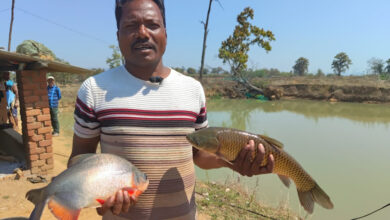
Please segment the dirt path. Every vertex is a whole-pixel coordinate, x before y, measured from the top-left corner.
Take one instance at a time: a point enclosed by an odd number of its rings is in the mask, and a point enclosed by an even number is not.
[[[17,217],[28,217],[33,209],[34,207],[32,203],[25,199],[25,195],[27,191],[38,188],[43,187],[47,185],[47,183],[32,184],[24,178],[20,180],[4,180],[0,181],[0,219],[4,218]],[[71,139],[60,136],[53,138],[54,162],[54,169],[52,173],[48,176],[48,181],[52,177],[57,175],[65,169],[68,158],[71,152]],[[84,220],[99,219],[99,217],[96,213],[95,209],[85,209],[81,211],[79,220]],[[47,220],[53,220],[57,219],[50,213],[50,211],[46,208],[43,214],[42,219]]]

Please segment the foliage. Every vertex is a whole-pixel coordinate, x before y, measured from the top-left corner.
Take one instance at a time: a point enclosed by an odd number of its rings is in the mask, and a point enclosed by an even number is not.
[[[108,47],[112,49],[112,53],[111,57],[110,57],[106,59],[106,63],[108,64],[110,69],[112,69],[121,65],[122,63],[123,65],[123,58],[120,52],[119,47],[114,45],[111,45]]]
[[[317,76],[324,76],[325,75],[323,71],[320,69],[318,69],[316,75]]]
[[[187,73],[190,74],[196,74],[197,71],[195,71],[197,70],[191,67],[190,66],[187,70]]]
[[[172,69],[176,70],[176,71],[181,73],[185,73],[186,71],[185,67],[173,67]]]
[[[223,73],[228,72],[226,71],[221,67],[216,67],[211,69],[211,73],[216,74],[225,74]]]
[[[62,60],[58,59],[54,53],[48,48],[43,44],[33,40],[26,40],[17,46],[16,51],[18,53],[35,57],[46,60],[54,60],[62,62]]]
[[[340,52],[335,56],[333,61],[332,64],[332,68],[338,76],[341,76],[341,72],[342,73],[349,69],[349,67],[352,63],[352,62],[346,53],[342,52]]]
[[[380,75],[384,73],[384,65],[385,65],[383,60],[378,58],[371,58],[368,62],[369,70],[371,74]]]
[[[270,40],[271,41],[275,40],[274,34],[268,30],[267,31],[263,29],[251,24],[247,19],[254,19],[254,11],[249,7],[247,7],[238,15],[237,20],[238,24],[235,29],[232,35],[227,38],[227,40],[223,41],[218,55],[223,61],[223,63],[228,63],[231,67],[234,76],[242,78],[241,74],[247,69],[248,54],[251,45],[257,45],[265,49],[267,52],[271,50]]]
[[[388,74],[390,74],[390,60],[389,58],[386,62],[385,72]]]
[[[301,58],[297,59],[295,65],[293,67],[294,74],[301,76],[305,75],[308,71],[309,60],[303,57],[299,57]]]

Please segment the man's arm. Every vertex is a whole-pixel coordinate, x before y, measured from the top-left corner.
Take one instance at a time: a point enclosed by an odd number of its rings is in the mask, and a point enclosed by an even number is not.
[[[100,138],[99,136],[92,138],[82,138],[74,134],[73,139],[72,152],[69,158],[68,163],[68,165],[72,157],[76,156],[80,154],[91,153],[96,153],[96,151]]]
[[[254,141],[252,139],[241,151],[235,160],[231,163],[227,162],[215,155],[202,151],[194,149],[193,157],[194,163],[199,167],[203,169],[210,169],[217,168],[226,167],[230,168],[244,176],[250,176],[262,174],[272,173],[274,166],[274,158],[272,154],[269,155],[267,165],[262,167],[259,166],[263,160],[265,155],[265,150],[263,145],[261,144],[258,145],[258,152],[253,162],[250,162],[252,153],[255,151]]]
[[[60,100],[62,98],[61,93],[61,92],[58,86],[57,87],[57,92],[58,100]]]
[[[12,87],[11,86],[12,91],[15,95],[15,100],[14,105],[16,108],[19,107],[19,98],[18,89],[15,83],[14,83]]]

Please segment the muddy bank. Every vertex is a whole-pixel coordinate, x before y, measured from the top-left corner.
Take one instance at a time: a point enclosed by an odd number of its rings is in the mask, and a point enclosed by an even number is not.
[[[265,95],[273,99],[283,98],[292,99],[301,99],[322,100],[334,102],[340,101],[345,102],[383,103],[390,103],[390,81],[379,80],[376,76],[359,76],[337,77],[323,77],[307,76],[305,77],[292,77],[258,78],[251,80],[255,85],[264,89]],[[245,98],[245,89],[239,86],[234,82],[222,77],[207,78],[203,83],[207,97]]]

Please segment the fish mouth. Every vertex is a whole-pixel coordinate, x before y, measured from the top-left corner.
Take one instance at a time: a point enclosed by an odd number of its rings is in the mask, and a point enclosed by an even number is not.
[[[149,184],[149,180],[147,178],[145,181],[139,184],[138,189],[142,191],[143,192],[147,190],[145,189],[147,189]]]
[[[187,133],[186,138],[190,144],[191,144],[195,147],[199,146],[198,145],[198,144],[194,136],[190,134],[188,134]]]

